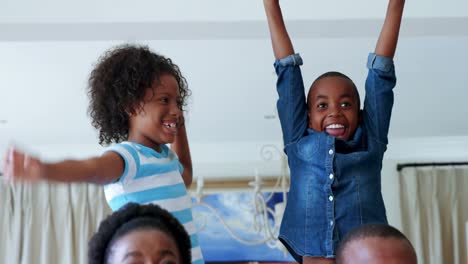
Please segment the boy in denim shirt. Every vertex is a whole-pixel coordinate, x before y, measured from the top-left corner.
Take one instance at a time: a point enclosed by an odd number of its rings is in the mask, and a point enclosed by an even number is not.
[[[404,4],[404,0],[389,0],[386,18],[374,53],[369,54],[367,66],[369,71],[365,86],[366,92],[363,109],[360,111],[360,98],[355,85],[350,78],[340,72],[328,72],[317,78],[312,84],[306,101],[300,67],[302,59],[294,50],[284,24],[278,0],[263,0],[268,22],[276,61],[274,65],[278,77],[277,86],[279,97],[277,105],[283,133],[283,138],[290,168],[291,184],[287,204],[281,226],[279,238],[288,249],[292,256],[300,263],[333,263],[335,252],[341,238],[353,228],[366,223],[387,223],[385,209],[381,191],[381,172],[383,156],[388,142],[387,137],[393,101],[393,94],[392,90],[396,83],[393,59],[397,43]]]

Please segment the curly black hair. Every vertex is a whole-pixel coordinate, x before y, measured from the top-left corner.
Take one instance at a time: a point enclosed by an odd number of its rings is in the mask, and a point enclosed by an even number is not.
[[[88,94],[90,101],[88,112],[92,120],[92,124],[99,132],[99,144],[103,144],[118,143],[127,140],[129,128],[129,114],[139,111],[134,107],[143,100],[146,90],[152,86],[153,82],[158,82],[161,74],[170,74],[175,77],[179,87],[179,91],[181,98],[181,109],[186,105],[186,100],[190,93],[186,80],[182,75],[178,66],[173,63],[171,59],[155,53],[146,46],[124,44],[113,48],[104,53],[99,59],[94,69],[91,73],[88,82]]]
[[[167,211],[156,205],[152,204],[142,205],[134,203],[129,203],[113,213],[100,223],[98,230],[89,241],[88,254],[88,260],[89,264],[104,264],[108,263],[112,247],[117,240],[123,236],[135,230],[154,229],[158,230],[170,236],[176,242],[181,258],[181,264],[191,264],[191,245],[190,238],[183,226],[178,220]]]

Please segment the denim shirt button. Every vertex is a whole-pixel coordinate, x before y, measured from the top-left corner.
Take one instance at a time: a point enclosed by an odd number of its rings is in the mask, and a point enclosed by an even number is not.
[[[334,152],[333,149],[330,149],[328,153],[331,155],[333,155]]]
[[[329,175],[329,179],[332,180],[333,180],[334,176],[332,173]]]
[[[329,197],[329,201],[332,202],[334,198],[332,198],[334,197],[330,195]]]
[[[332,219],[330,222],[330,226],[333,226],[334,223]]]

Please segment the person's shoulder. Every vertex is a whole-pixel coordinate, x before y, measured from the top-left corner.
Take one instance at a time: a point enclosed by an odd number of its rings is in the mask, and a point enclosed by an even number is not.
[[[162,145],[164,146],[161,146],[161,148],[163,151],[163,153],[167,153],[167,158],[171,160],[178,159],[178,157],[177,153],[170,148],[166,145]]]
[[[105,149],[105,152],[110,151],[116,152],[126,160],[129,161],[133,160],[135,161],[139,161],[139,158],[141,151],[137,144],[129,141],[122,141],[124,142],[115,143],[109,146]]]

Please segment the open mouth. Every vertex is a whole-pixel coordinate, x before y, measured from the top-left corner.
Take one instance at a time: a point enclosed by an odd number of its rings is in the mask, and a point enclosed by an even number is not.
[[[336,137],[341,137],[345,134],[346,130],[345,126],[341,124],[330,124],[325,127],[325,132],[330,135]]]
[[[163,123],[164,126],[168,128],[177,128],[177,124],[175,123]]]
[[[178,128],[178,124],[175,122],[163,122],[163,127],[167,128],[171,133],[176,133]]]

